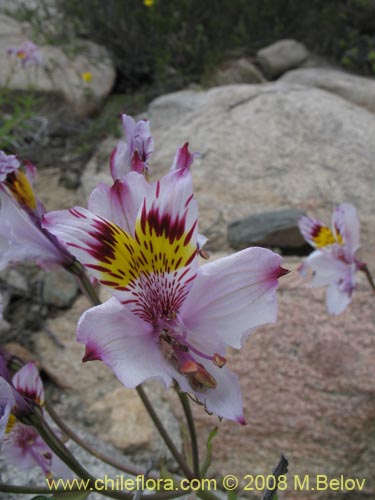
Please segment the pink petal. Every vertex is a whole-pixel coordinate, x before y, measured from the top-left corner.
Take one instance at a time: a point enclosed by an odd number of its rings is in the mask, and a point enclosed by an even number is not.
[[[238,377],[225,366],[221,368],[216,367],[212,363],[205,361],[200,362],[215,379],[217,383],[217,387],[213,389],[205,388],[200,391],[193,390],[188,382],[187,378],[179,374],[174,377],[178,382],[182,391],[193,394],[205,407],[207,411],[221,417],[238,422],[242,425],[246,423],[243,414],[243,404],[241,390],[238,381]]]
[[[88,207],[91,212],[113,222],[125,231],[134,236],[135,222],[144,199],[150,187],[144,176],[135,172],[131,172],[124,177],[122,181],[118,180],[110,187],[105,184],[99,184],[95,190],[91,193],[88,204]]]
[[[212,342],[212,337],[216,337],[226,344],[236,348],[240,348],[245,337],[251,329],[266,323],[275,322],[277,313],[276,289],[278,285],[278,278],[286,272],[280,267],[281,257],[269,250],[253,247],[216,261],[201,266],[188,297],[182,306],[180,314],[194,339],[202,345],[206,342]]]
[[[3,452],[6,461],[18,466],[21,469],[26,470],[35,467],[40,467],[46,475],[50,473],[56,478],[62,478],[66,479],[74,477],[69,468],[55,455],[33,427],[17,422],[12,427],[11,433],[7,434],[4,440]]]
[[[49,267],[59,265],[66,263],[67,256],[60,251],[43,233],[32,221],[27,213],[23,210],[19,208],[7,194],[0,190],[0,199],[1,203],[0,214],[0,269],[4,269],[8,265],[26,261],[34,260],[44,267]]]
[[[339,284],[333,283],[327,287],[326,303],[327,309],[329,314],[334,315],[338,315],[344,311],[351,301],[351,297],[347,292],[340,290]]]
[[[324,223],[319,220],[306,216],[301,216],[298,222],[299,228],[303,237],[309,244],[315,248],[317,248],[317,245],[315,239],[319,232],[324,228],[328,229]]]
[[[77,340],[86,346],[85,360],[91,360],[100,359],[111,368],[122,383],[129,388],[133,388],[149,378],[157,379],[167,388],[171,383],[174,370],[164,357],[161,351],[158,341],[158,336],[153,334],[153,327],[132,313],[115,299],[113,298],[103,304],[90,309],[83,314],[79,322],[77,332]]]
[[[309,255],[309,256],[305,261],[303,265],[304,272],[309,268],[313,271],[314,275],[312,280],[310,283],[311,286],[325,286],[337,281],[344,277],[348,270],[348,264],[336,257],[336,256],[333,252],[321,250],[317,250]]]
[[[184,170],[188,170],[192,164],[195,158],[199,156],[199,153],[196,152],[191,154],[188,148],[189,144],[187,141],[180,149],[179,147],[175,156],[174,161],[172,165],[171,170],[177,170],[181,169]]]
[[[0,150],[0,183],[5,181],[8,174],[13,172],[19,168],[20,167],[20,163],[16,156],[14,155],[7,155],[3,152],[5,151]]]
[[[130,171],[130,167],[129,148],[127,144],[120,140],[116,147],[112,152],[110,158],[110,169],[113,180],[120,179]]]
[[[15,401],[12,388],[6,380],[0,377],[0,451],[2,446],[2,442],[8,421],[11,410],[15,403]]]
[[[37,403],[42,407],[44,403],[44,389],[42,381],[40,377],[39,372],[34,363],[30,362],[22,367],[14,376],[12,381],[14,386],[18,392],[27,397],[31,399]]]
[[[334,210],[332,217],[332,226],[335,231],[342,236],[346,256],[349,260],[353,260],[355,252],[358,250],[359,246],[360,236],[359,237],[360,226],[357,214],[356,209],[353,205],[347,203],[343,203]]]

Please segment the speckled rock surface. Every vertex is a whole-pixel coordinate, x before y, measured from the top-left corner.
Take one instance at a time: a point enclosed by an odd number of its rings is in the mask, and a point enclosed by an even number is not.
[[[264,327],[252,333],[242,351],[232,351],[228,358],[228,364],[238,373],[243,394],[247,426],[234,425],[228,422],[218,422],[217,417],[205,415],[200,408],[194,408],[202,443],[206,440],[209,432],[214,426],[219,425],[219,432],[214,442],[214,460],[211,472],[222,475],[235,474],[242,478],[247,474],[269,474],[277,462],[280,453],[284,453],[290,462],[288,477],[289,485],[287,492],[279,492],[279,499],[298,500],[303,498],[320,499],[372,498],[375,494],[375,481],[373,470],[375,455],[374,423],[375,411],[375,370],[374,299],[366,281],[361,277],[351,305],[340,317],[328,317],[325,307],[323,289],[313,289],[306,286],[297,273],[293,272],[281,280],[279,317],[276,325]],[[365,490],[362,496],[358,490],[347,497],[343,492],[301,492],[293,491],[293,478],[294,474],[311,476],[311,485],[316,474],[325,474],[332,479],[344,474],[347,478],[366,478]],[[295,270],[299,261],[288,257],[282,265]],[[260,495],[248,491],[246,495],[255,500]]]

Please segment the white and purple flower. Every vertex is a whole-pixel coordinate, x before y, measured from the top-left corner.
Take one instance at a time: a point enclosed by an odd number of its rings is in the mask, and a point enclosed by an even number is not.
[[[114,181],[121,179],[129,172],[134,171],[147,175],[149,171],[149,160],[152,154],[154,147],[154,142],[151,135],[149,121],[147,120],[141,120],[137,122],[131,117],[122,113],[122,120],[126,142],[120,141],[116,147],[112,152],[110,159],[110,169]]]
[[[269,250],[258,248],[250,248],[233,255],[199,267],[197,256],[197,204],[194,198],[188,160],[184,162],[183,168],[174,169],[159,181],[150,184],[140,173],[132,172],[111,187],[100,185],[90,197],[89,210],[77,207],[68,211],[52,212],[44,217],[45,227],[65,243],[71,252],[114,296],[106,302],[85,312],[78,323],[77,340],[86,346],[84,361],[101,360],[109,366],[126,387],[133,388],[148,379],[157,379],[167,388],[175,379],[183,391],[191,394],[211,412],[225,418],[244,423],[241,391],[236,376],[224,365],[227,345],[239,349],[253,328],[276,320],[277,312],[276,290],[278,278],[287,272],[279,266],[282,258]]]
[[[35,195],[32,184],[36,171],[35,167],[29,163],[25,163],[24,170],[15,155],[7,155],[0,150],[0,270],[10,265],[25,261],[32,260],[45,269],[50,269],[58,265],[70,265],[74,259],[62,246],[53,235],[41,227],[41,219],[45,212],[45,208]]]
[[[19,419],[22,415],[30,412],[33,405],[37,405],[39,410],[43,412],[44,400],[44,388],[37,369],[34,363],[28,363],[21,368],[10,381],[8,376],[0,377],[0,436],[2,443],[2,452],[7,462],[12,463],[22,469],[28,469],[39,466],[47,477],[70,478],[72,474],[68,467],[55,455],[33,426],[22,423]],[[4,375],[4,369],[1,374]]]
[[[43,61],[42,53],[40,47],[28,40],[22,43],[19,47],[12,47],[8,49],[8,55],[14,56],[20,60],[23,67],[33,66],[31,65],[40,66]]]
[[[363,264],[356,259],[355,254],[359,247],[359,222],[354,205],[343,203],[334,210],[330,228],[320,221],[306,216],[302,217],[299,222],[299,228],[306,241],[316,249],[304,262],[300,269],[301,275],[306,275],[308,269],[312,269],[313,275],[311,286],[328,286],[327,290],[326,303],[329,314],[336,315],[344,311],[352,299],[352,294],[356,287],[355,276],[356,271],[362,268]]]

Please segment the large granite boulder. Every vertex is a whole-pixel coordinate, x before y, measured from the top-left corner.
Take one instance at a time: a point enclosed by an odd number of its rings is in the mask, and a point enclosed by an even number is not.
[[[98,109],[103,100],[110,92],[114,84],[116,73],[112,62],[106,50],[102,47],[86,40],[72,40],[67,46],[63,47],[44,45],[40,47],[43,61],[41,65],[24,67],[16,57],[11,57],[8,53],[8,48],[16,48],[33,36],[28,23],[21,23],[3,14],[0,14],[0,87],[4,87],[14,90],[43,92],[61,94],[71,107],[72,112],[80,116],[88,115]]]
[[[375,243],[375,224],[373,208],[374,192],[375,125],[372,113],[333,94],[317,89],[277,82],[260,85],[237,85],[215,88],[205,92],[197,92],[194,109],[187,112],[177,105],[172,112],[168,106],[168,115],[174,118],[168,124],[167,113],[160,105],[157,110],[150,106],[150,117],[156,145],[152,161],[155,176],[165,173],[171,165],[177,146],[189,140],[192,151],[201,151],[201,156],[192,167],[195,186],[200,208],[200,230],[209,237],[209,248],[217,250],[225,247],[227,223],[252,214],[293,207],[321,218],[328,222],[334,205],[345,201],[353,203],[357,207],[362,226],[363,256],[375,264],[375,258],[372,249]],[[153,127],[154,120],[159,124],[158,113],[163,116],[163,126]]]
[[[300,68],[288,72],[282,76],[281,80],[291,84],[299,84],[312,87],[320,88],[338,95],[351,102],[367,109],[375,113],[375,79],[360,76],[333,69],[321,68]]]

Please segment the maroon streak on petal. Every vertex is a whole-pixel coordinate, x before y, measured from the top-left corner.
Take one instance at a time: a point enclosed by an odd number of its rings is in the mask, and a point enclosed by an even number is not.
[[[89,344],[86,345],[85,354],[83,358],[82,357],[82,362],[93,361],[98,360],[102,360],[101,356],[98,352],[96,347]]]

